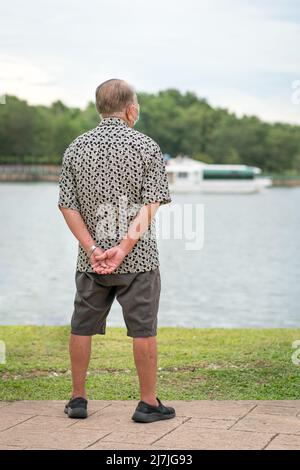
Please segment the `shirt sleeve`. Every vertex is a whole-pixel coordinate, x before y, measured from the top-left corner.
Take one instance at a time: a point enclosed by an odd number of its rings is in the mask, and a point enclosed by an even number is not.
[[[71,162],[72,150],[72,146],[69,146],[64,153],[61,170],[59,178],[59,193],[58,206],[62,207],[76,210],[80,212],[80,205],[77,197],[75,179]]]
[[[170,196],[169,187],[166,169],[166,165],[161,151],[158,145],[152,157],[143,177],[141,197],[143,206],[144,205],[156,202],[160,202],[160,204],[166,204],[171,202],[172,200]]]

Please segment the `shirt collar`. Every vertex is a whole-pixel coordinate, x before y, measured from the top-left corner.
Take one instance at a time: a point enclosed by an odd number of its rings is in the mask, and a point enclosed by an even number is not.
[[[118,117],[112,116],[108,116],[110,117],[106,117],[102,118],[99,124],[99,126],[112,125],[129,127],[129,126],[126,121]]]

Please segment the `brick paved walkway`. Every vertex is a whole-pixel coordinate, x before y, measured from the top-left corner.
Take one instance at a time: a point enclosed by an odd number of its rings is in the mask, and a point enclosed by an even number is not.
[[[177,416],[172,419],[148,424],[138,423],[130,420],[138,401],[100,401],[89,401],[89,417],[84,420],[71,420],[63,412],[65,401],[23,401],[8,403],[0,402],[0,449],[104,449],[108,450],[141,449],[254,449],[300,449],[300,400],[280,401],[163,401],[164,404],[175,407]]]

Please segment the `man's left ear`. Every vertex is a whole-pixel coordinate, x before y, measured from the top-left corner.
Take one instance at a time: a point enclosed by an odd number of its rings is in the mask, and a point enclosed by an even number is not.
[[[126,117],[128,122],[132,123],[134,122],[132,114],[131,107],[128,107],[126,110]]]

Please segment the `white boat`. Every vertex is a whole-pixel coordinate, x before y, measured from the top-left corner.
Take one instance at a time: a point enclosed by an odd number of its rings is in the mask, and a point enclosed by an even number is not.
[[[209,164],[195,160],[186,156],[179,156],[174,158],[166,158],[166,169],[169,183],[170,191],[176,193],[256,193],[272,185],[272,180],[268,177],[260,177],[261,169],[253,166],[232,164]]]

